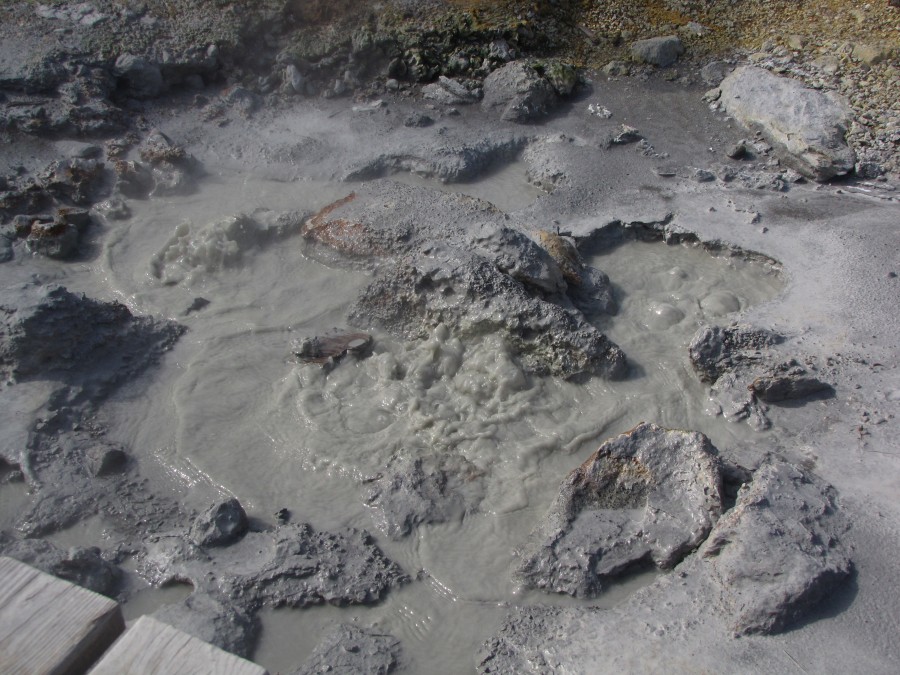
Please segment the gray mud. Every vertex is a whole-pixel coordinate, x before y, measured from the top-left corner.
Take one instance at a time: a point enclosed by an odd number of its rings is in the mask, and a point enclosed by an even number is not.
[[[572,672],[721,669],[754,672],[892,670],[897,662],[897,456],[897,204],[888,182],[809,185],[782,169],[762,144],[745,160],[727,154],[748,132],[707,106],[698,91],[657,80],[608,82],[600,76],[538,123],[505,123],[491,106],[427,103],[386,95],[379,104],[324,99],[248,111],[223,105],[220,125],[200,110],[142,102],[147,128],[135,139],[90,151],[104,167],[96,183],[47,177],[53,204],[93,206],[88,220],[16,203],[38,219],[4,231],[2,358],[5,438],[0,454],[1,550],[122,599],[130,617],[147,611],[279,672],[362,666],[411,672]],[[613,452],[599,470],[622,489],[603,502],[601,479],[567,492],[574,471],[608,440],[642,422],[685,432],[714,469],[696,486],[681,464],[650,463],[651,451],[681,453],[678,442],[640,451],[633,474]],[[6,161],[41,164],[75,153],[68,143],[34,139],[8,148]],[[341,344],[363,331],[365,349],[338,349],[332,358],[302,359],[310,344]],[[594,532],[624,527],[639,540],[619,560],[615,532],[604,545]],[[566,543],[541,558],[548,536]],[[596,559],[612,561],[598,584]],[[405,124],[426,113],[433,125]],[[675,527],[685,517],[703,527]]]

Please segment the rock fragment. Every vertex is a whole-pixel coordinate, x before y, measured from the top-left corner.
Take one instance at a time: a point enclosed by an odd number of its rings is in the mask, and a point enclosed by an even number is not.
[[[260,631],[260,621],[228,601],[212,595],[203,593],[193,593],[181,603],[167,605],[156,611],[153,616],[163,622],[224,650],[245,658],[251,657]]]
[[[557,96],[552,85],[529,64],[519,61],[513,61],[492,72],[484,81],[482,107],[487,112],[498,112],[501,119],[506,121],[526,123],[545,115],[557,105]]]
[[[222,596],[245,611],[254,612],[263,607],[303,607],[325,604],[340,606],[355,604],[371,604],[382,599],[390,589],[405,583],[408,579],[399,566],[384,555],[368,532],[350,528],[337,532],[316,531],[308,523],[282,524],[269,532],[250,531],[231,545],[201,549],[191,542],[188,530],[178,530],[150,537],[146,542],[146,554],[142,563],[142,573],[155,585],[188,581],[199,592]]]
[[[751,130],[759,130],[775,148],[783,162],[806,177],[820,182],[851,172],[857,158],[846,140],[852,114],[847,103],[838,97],[808,88],[798,81],[778,76],[758,67],[744,66],[736,69],[722,81],[720,101],[727,111]]]
[[[651,38],[634,42],[631,46],[631,55],[633,60],[641,63],[645,63],[661,67],[667,67],[673,65],[684,52],[684,46],[678,36],[671,35]]]
[[[293,675],[315,675],[321,673],[353,673],[363,675],[386,675],[392,672],[400,665],[401,649],[401,642],[391,635],[380,633],[350,624],[341,624],[337,629],[322,640],[307,660]]]
[[[835,490],[815,476],[783,461],[771,460],[754,473],[752,481],[740,490],[736,505],[719,520],[700,552],[710,575],[719,590],[721,600],[731,614],[730,627],[735,634],[774,633],[784,629],[830,592],[850,574],[853,565],[839,539],[847,526],[839,511]]]
[[[664,429],[652,424],[642,423],[630,431],[606,442],[581,466],[566,478],[548,515],[523,556],[515,576],[528,586],[581,597],[591,597],[601,592],[608,580],[649,562],[662,569],[671,568],[703,542],[722,512],[722,476],[716,450],[703,434]]]
[[[462,83],[454,79],[443,76],[440,76],[437,82],[426,85],[422,90],[422,94],[424,98],[446,105],[462,105],[475,103],[479,100],[479,96],[465,87]]]
[[[0,533],[0,553],[33,566],[43,571],[109,597],[115,597],[121,578],[121,570],[114,564],[102,558],[100,549],[93,547],[74,547],[67,549],[61,549],[47,541],[39,539],[13,539],[4,533]]]
[[[249,525],[247,516],[241,504],[236,498],[232,497],[213,505],[197,518],[190,528],[189,537],[194,544],[201,547],[226,546],[237,540],[247,532]]]

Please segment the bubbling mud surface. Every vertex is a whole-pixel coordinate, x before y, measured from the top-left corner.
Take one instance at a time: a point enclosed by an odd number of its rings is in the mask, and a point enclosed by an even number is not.
[[[236,175],[216,176],[196,195],[135,203],[131,220],[110,226],[98,264],[78,270],[72,286],[118,297],[139,312],[178,319],[191,329],[148,381],[121,390],[107,408],[113,437],[135,449],[145,475],[165,478],[184,494],[196,487],[237,495],[252,518],[271,523],[280,508],[322,530],[349,525],[373,530],[386,553],[415,580],[374,608],[267,611],[262,617],[263,634],[254,659],[274,673],[297,667],[331,626],[350,620],[399,637],[412,672],[472,672],[478,646],[495,631],[511,608],[532,603],[571,603],[576,601],[520,590],[509,577],[516,553],[545,513],[563,478],[605,439],[642,421],[703,431],[720,449],[750,439],[750,429],[707,414],[707,391],[690,368],[686,346],[700,323],[728,321],[728,315],[771,298],[781,290],[781,278],[770,266],[738,257],[712,255],[699,246],[625,241],[591,252],[585,261],[607,272],[615,286],[619,313],[595,321],[630,356],[631,376],[615,384],[595,378],[581,383],[527,375],[500,339],[490,335],[462,343],[440,325],[426,341],[408,343],[377,333],[369,358],[344,360],[331,370],[298,362],[291,354],[292,341],[346,326],[348,308],[372,275],[364,269],[332,268],[305,255],[303,241],[295,235],[272,239],[267,232],[235,234],[233,218],[258,209],[311,212],[350,192],[346,184],[280,183]],[[397,457],[448,457],[468,467],[474,477],[468,509],[443,523],[421,526],[397,542],[379,533],[365,501],[366,483]],[[507,209],[522,208],[535,196],[517,165],[480,183],[478,196]],[[130,617],[185,597],[185,588],[138,592],[127,611]],[[656,576],[650,572],[628,578],[592,604],[609,607]],[[765,442],[766,432],[753,434],[754,442]]]

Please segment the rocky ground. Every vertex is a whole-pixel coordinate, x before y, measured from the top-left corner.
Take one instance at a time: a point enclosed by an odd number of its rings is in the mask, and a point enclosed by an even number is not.
[[[477,658],[482,672],[570,672],[725,669],[758,672],[893,672],[900,659],[896,646],[897,460],[897,190],[900,168],[900,9],[895,3],[715,2],[290,2],[95,2],[6,2],[0,10],[0,262],[36,257],[88,261],[97,225],[130,218],[130,201],[190,192],[201,182],[211,148],[239,147],[248,169],[288,170],[305,161],[330,180],[359,181],[407,170],[451,182],[476,178],[488,167],[521,155],[533,183],[552,191],[525,215],[509,216],[480,201],[373,180],[319,212],[235,217],[212,233],[235,244],[302,236],[312,255],[337,265],[367,265],[378,271],[352,309],[350,323],[415,341],[441,326],[456,338],[489,332],[502,336],[528,372],[570,378],[627,376],[627,355],[589,321],[615,310],[607,276],[584,263],[584,253],[606,238],[629,237],[691,242],[783,264],[790,286],[778,301],[741,317],[741,325],[706,325],[690,345],[690,359],[718,414],[783,434],[779,447],[715,448],[702,434],[643,425],[605,443],[567,478],[513,571],[525,586],[584,598],[598,595],[609,581],[649,565],[664,571],[658,580],[610,611],[538,606],[514,613]],[[0,550],[110,596],[123,593],[121,564],[132,558],[150,583],[191,582],[195,593],[163,618],[239,654],[252,654],[262,607],[372,603],[411,579],[364,530],[322,531],[302,522],[250,523],[237,500],[224,500],[205,510],[159,491],[144,478],[130,450],[107,441],[102,405],[118,389],[151,369],[184,334],[183,326],[70,292],[43,279],[18,280],[0,290],[0,372],[4,381],[0,484],[26,483],[32,496],[0,540]],[[372,485],[367,499],[384,534],[396,539],[477,501],[478,481],[459,458],[406,458]],[[387,673],[404,662],[397,638],[344,626],[315,650],[302,673],[332,667]],[[42,538],[93,514],[115,521],[125,537],[107,550],[56,547]],[[271,121],[306,114],[323,130],[346,129],[347,141],[305,138],[299,145],[267,135]],[[168,284],[182,279],[162,252],[151,273]],[[297,355],[318,359],[320,346],[306,344]],[[153,129],[167,125],[179,132],[175,138]]]

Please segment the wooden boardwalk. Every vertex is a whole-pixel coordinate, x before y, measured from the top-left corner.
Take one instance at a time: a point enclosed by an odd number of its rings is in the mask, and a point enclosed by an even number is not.
[[[126,628],[121,611],[115,601],[44,573],[10,558],[0,556],[0,670],[7,675],[69,674],[83,673]]]
[[[268,675],[263,668],[220,649],[148,616],[141,617],[126,631],[121,609],[115,601],[44,573],[8,557],[0,557],[0,671],[5,675],[80,675],[89,671],[93,675]]]

